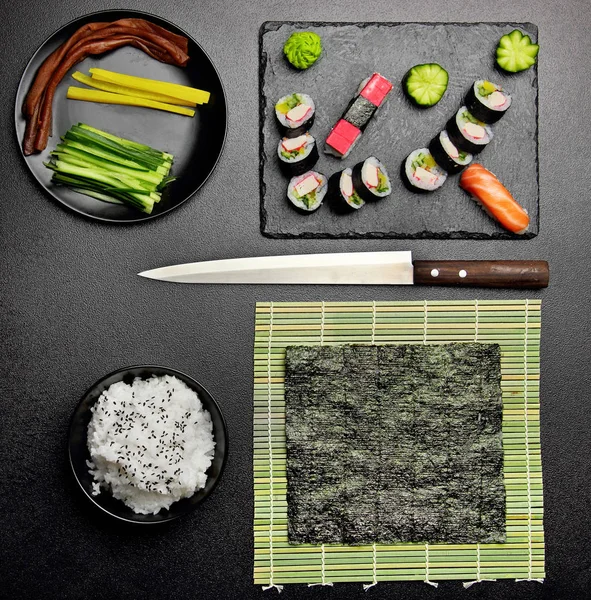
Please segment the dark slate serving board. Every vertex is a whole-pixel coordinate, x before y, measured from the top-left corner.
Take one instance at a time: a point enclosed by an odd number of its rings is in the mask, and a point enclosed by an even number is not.
[[[459,343],[442,345],[336,346],[293,346],[286,349],[285,397],[286,409],[288,531],[289,543],[329,543],[362,544],[377,542],[501,543],[505,541],[505,493],[503,479],[502,414],[500,351],[498,344]]]
[[[537,41],[537,27],[529,23],[323,23],[265,22],[260,29],[260,157],[261,231],[267,236],[277,238],[440,238],[509,239],[535,237],[539,229],[537,66],[516,75],[503,73],[495,68],[494,52],[501,36],[518,27]],[[276,149],[280,138],[273,107],[278,98],[294,91],[312,95],[317,107],[316,119],[311,131],[322,150],[327,135],[354,95],[360,82],[375,70],[392,81],[394,88],[349,156],[343,161],[323,153],[315,168],[326,176],[374,155],[385,163],[393,184],[392,194],[386,200],[367,205],[357,212],[346,215],[336,214],[326,202],[316,213],[304,216],[293,209],[286,198],[287,179],[279,171]],[[413,150],[427,145],[462,104],[463,98],[473,82],[481,77],[503,85],[514,97],[507,115],[493,126],[495,138],[476,160],[495,173],[530,215],[530,230],[523,236],[516,236],[497,226],[458,185],[459,176],[451,176],[441,189],[431,194],[417,195],[404,188],[399,173],[401,162]],[[449,71],[450,79],[446,94],[435,107],[424,109],[414,108],[402,92],[401,79],[412,65],[436,61]],[[283,44],[292,32],[299,29],[314,31],[322,37],[324,50],[321,59],[305,72],[292,68],[282,55]]]

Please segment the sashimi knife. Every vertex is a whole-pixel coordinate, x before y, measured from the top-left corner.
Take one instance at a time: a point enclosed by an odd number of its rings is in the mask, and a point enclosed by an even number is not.
[[[385,285],[397,284],[408,285],[444,285],[503,288],[543,288],[548,286],[549,270],[547,261],[519,260],[417,261],[412,262],[411,251],[384,251],[380,252],[336,253],[237,258],[189,263],[159,268],[138,273],[143,277],[159,280],[180,283],[223,284],[270,284]]]

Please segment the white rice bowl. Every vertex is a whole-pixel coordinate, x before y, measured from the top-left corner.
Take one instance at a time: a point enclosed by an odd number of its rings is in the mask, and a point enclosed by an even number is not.
[[[91,459],[87,464],[94,479],[93,494],[97,495],[103,489],[109,490],[114,497],[122,501],[138,514],[157,514],[160,510],[169,508],[173,502],[189,497],[204,487],[207,479],[206,472],[213,460],[215,446],[211,416],[203,407],[198,395],[183,382],[174,376],[166,375],[161,377],[154,376],[146,380],[136,378],[131,385],[121,382],[115,383],[103,392],[91,410],[92,416],[88,428],[87,441]]]

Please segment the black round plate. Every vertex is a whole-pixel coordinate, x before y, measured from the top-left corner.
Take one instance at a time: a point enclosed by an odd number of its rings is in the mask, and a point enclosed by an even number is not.
[[[24,99],[39,67],[49,54],[71,36],[81,26],[92,21],[113,21],[123,18],[143,18],[188,38],[190,59],[186,67],[182,68],[158,62],[136,48],[124,47],[100,56],[89,57],[70,71],[58,86],[53,104],[52,137],[43,153],[25,157],[25,161],[36,179],[58,202],[87,217],[103,221],[128,223],[142,221],[165,214],[190,198],[206,181],[218,162],[225,141],[227,125],[227,111],[225,94],[220,77],[210,58],[196,41],[185,32],[168,21],[150,14],[136,11],[111,10],[93,13],[72,21],[50,36],[38,49],[26,67],[17,91],[15,110],[15,122],[18,141],[22,148],[25,125],[21,110]],[[59,142],[59,137],[79,121],[126,138],[172,153],[174,157],[172,174],[179,178],[170,185],[150,216],[133,208],[99,201],[51,183],[52,172],[42,164],[49,159],[49,153]],[[71,85],[86,87],[71,78],[72,72],[79,70],[87,74],[90,67],[99,67],[118,72],[187,85],[211,91],[210,103],[198,107],[193,118],[146,108],[109,105],[66,99],[67,88]]]
[[[70,463],[75,479],[86,496],[93,504],[105,513],[121,521],[136,524],[156,524],[173,520],[191,511],[212,492],[222,474],[225,465],[227,453],[227,431],[225,421],[217,403],[208,391],[199,383],[184,373],[166,367],[148,365],[122,368],[107,375],[94,384],[83,396],[74,413],[70,424],[68,448]],[[169,509],[160,511],[156,514],[144,515],[137,513],[105,491],[95,496],[92,493],[93,478],[89,471],[86,461],[91,459],[87,444],[87,429],[92,415],[91,408],[105,390],[113,384],[120,381],[131,384],[136,377],[146,379],[153,375],[160,376],[169,375],[177,377],[198,394],[203,406],[210,414],[212,419],[215,450],[213,461],[207,472],[206,486],[192,496],[173,503]]]

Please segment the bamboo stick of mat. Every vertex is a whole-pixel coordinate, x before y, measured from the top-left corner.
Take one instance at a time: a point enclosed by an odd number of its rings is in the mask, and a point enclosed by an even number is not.
[[[540,446],[540,404],[539,400],[541,305],[539,300],[469,300],[465,301],[387,302],[258,302],[256,307],[254,357],[254,543],[255,547],[254,582],[265,587],[294,583],[325,585],[342,582],[358,582],[368,587],[382,581],[411,580],[434,582],[445,580],[463,580],[467,585],[484,580],[507,579],[543,580],[545,573],[542,472]],[[286,467],[284,381],[285,345],[312,345],[424,343],[474,342],[498,343],[501,347],[504,468],[507,542],[503,544],[427,544],[407,543],[360,546],[323,545],[290,545],[287,540]]]

